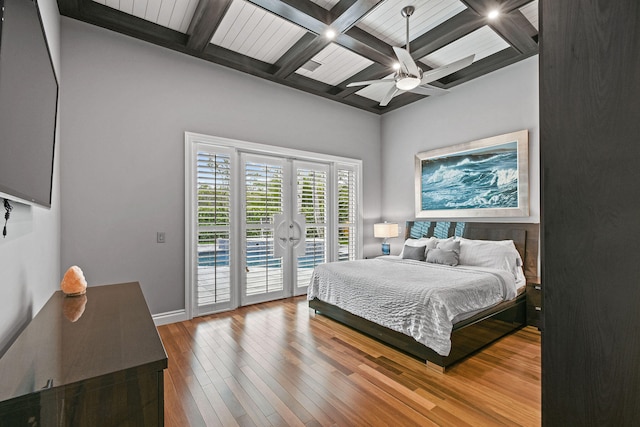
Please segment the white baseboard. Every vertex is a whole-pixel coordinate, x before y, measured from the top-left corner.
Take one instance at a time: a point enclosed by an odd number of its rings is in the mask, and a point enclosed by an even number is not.
[[[159,326],[184,321],[188,319],[185,309],[177,310],[168,312],[156,314],[152,316],[153,319],[156,326]]]

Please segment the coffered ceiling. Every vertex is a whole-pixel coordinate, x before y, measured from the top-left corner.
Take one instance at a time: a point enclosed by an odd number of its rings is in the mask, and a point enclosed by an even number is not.
[[[422,99],[423,95],[404,93],[392,99],[387,107],[377,105],[388,89],[385,85],[346,87],[351,82],[383,78],[392,75],[396,59],[392,46],[406,47],[406,20],[401,14],[402,8],[409,5],[416,7],[410,19],[410,49],[412,57],[424,71],[453,62],[474,53],[474,62],[469,66],[430,84],[441,88],[448,89],[538,53],[538,0],[228,0],[57,0],[61,14],[209,61],[362,109],[380,114]],[[487,15],[493,9],[501,11],[497,18],[489,19]],[[337,35],[332,39],[326,36],[328,30],[333,30]]]

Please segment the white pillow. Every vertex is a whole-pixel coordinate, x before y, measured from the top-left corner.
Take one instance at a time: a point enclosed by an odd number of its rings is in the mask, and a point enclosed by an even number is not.
[[[419,247],[425,247],[425,251],[428,248],[435,248],[437,243],[437,239],[433,237],[428,237],[430,238],[426,238],[412,239],[413,238],[406,239],[403,245],[403,248],[399,256],[402,257],[404,252],[404,246]]]
[[[516,282],[525,277],[522,268],[522,260],[512,240],[495,241],[479,240],[473,240],[460,237],[460,245],[459,264],[461,265],[485,267],[499,269],[511,272],[514,276]]]

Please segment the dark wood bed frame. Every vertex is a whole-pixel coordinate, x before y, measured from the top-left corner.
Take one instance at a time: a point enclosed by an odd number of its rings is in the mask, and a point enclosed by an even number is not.
[[[309,306],[319,313],[355,329],[404,352],[427,362],[427,367],[443,372],[449,366],[475,352],[501,337],[524,326],[526,322],[525,292],[515,299],[501,303],[470,318],[454,324],[451,336],[452,346],[449,356],[442,356],[409,336],[392,330],[350,313],[335,306],[317,299],[309,300]],[[513,240],[523,260],[523,269],[527,277],[537,277],[539,224],[519,223],[492,223],[408,221],[404,238],[432,237],[444,238],[456,235],[471,239],[492,240]]]

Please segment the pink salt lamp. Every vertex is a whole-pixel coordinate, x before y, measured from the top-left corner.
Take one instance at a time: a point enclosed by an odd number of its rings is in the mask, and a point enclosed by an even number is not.
[[[62,280],[61,284],[61,288],[63,292],[68,296],[75,296],[82,295],[86,293],[87,283],[83,273],[81,269],[77,266],[71,266],[66,272]]]

